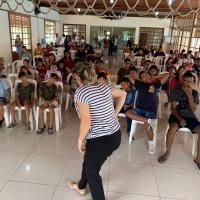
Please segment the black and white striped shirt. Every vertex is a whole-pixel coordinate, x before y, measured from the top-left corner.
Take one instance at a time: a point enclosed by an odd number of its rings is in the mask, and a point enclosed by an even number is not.
[[[86,138],[86,139],[90,139],[107,135],[110,135],[114,133],[119,130],[120,126],[120,125],[115,115],[115,111],[114,108],[112,95],[110,86],[105,84],[96,84],[94,85],[88,85],[81,87],[78,88],[75,93],[75,104],[78,103],[85,103],[89,105],[90,114],[91,122],[91,126]],[[79,116],[79,111],[77,105],[76,108]]]

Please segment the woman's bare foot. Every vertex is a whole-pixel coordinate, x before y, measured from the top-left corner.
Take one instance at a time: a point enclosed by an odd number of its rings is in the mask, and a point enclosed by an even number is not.
[[[86,189],[80,189],[78,188],[78,184],[77,183],[73,181],[69,181],[68,183],[68,187],[73,190],[74,190],[81,196],[87,195],[86,194]]]
[[[164,164],[167,160],[169,156],[169,155],[166,151],[166,153],[159,157],[158,160],[159,163]]]

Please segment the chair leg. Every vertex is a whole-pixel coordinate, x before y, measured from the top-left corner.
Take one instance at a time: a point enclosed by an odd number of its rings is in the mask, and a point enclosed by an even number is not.
[[[150,124],[152,127],[154,135],[153,139],[155,148],[156,146],[157,132],[157,119],[150,119]]]
[[[61,104],[58,109],[59,109],[59,121],[61,125],[62,123],[62,113]]]
[[[31,128],[32,131],[33,129],[33,109],[31,107],[30,111],[29,120]]]
[[[44,110],[44,121],[46,125],[47,119],[47,112],[48,111]]]
[[[18,108],[18,118],[21,123],[21,119],[22,115],[21,112],[21,108]]]
[[[39,124],[39,107],[37,107],[36,110],[36,119],[35,117],[36,121],[36,130],[38,130]]]
[[[137,122],[136,123],[133,119],[132,122],[129,138],[129,143],[131,144],[133,136],[134,135],[136,130]]]
[[[56,128],[56,132],[60,131],[59,130],[59,112],[58,108],[56,108],[54,109],[55,115],[55,120]]]
[[[8,127],[9,123],[10,123],[10,119],[8,111],[8,107],[6,105],[4,108],[4,115],[6,127]]]
[[[192,137],[192,156],[195,156],[196,152],[196,148],[197,138],[197,134],[193,134]]]
[[[65,111],[67,111],[69,106],[70,100],[70,96],[72,96],[68,93],[67,92],[66,101]]]

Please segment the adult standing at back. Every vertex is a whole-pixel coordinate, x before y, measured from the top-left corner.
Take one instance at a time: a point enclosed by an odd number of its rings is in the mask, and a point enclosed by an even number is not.
[[[91,66],[85,67],[84,65],[80,65],[75,68],[77,82],[82,86],[77,89],[75,95],[75,104],[79,115],[81,120],[80,124],[80,128],[78,142],[78,147],[81,154],[85,152],[81,178],[78,184],[72,181],[71,180],[68,184],[70,188],[75,190],[81,195],[87,194],[85,189],[88,182],[90,189],[93,200],[105,200],[105,197],[102,182],[101,176],[99,174],[101,168],[106,159],[119,147],[121,140],[120,124],[117,119],[117,116],[123,105],[126,97],[126,92],[121,90],[113,89],[107,84],[94,83],[95,81],[94,77],[96,77],[94,72]],[[115,109],[113,103],[113,97],[116,97],[118,100]]]
[[[15,41],[16,52],[17,54],[17,59],[20,60],[21,58],[21,56],[23,44],[22,38],[21,40],[20,35],[17,35]]]

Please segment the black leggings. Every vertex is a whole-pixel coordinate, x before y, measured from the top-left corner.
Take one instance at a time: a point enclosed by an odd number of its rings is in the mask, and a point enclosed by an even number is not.
[[[121,133],[119,129],[118,131],[113,134],[108,136],[104,136],[88,140],[87,139],[86,150],[84,157],[84,161],[83,162],[81,179],[78,185],[79,189],[85,189],[88,182],[93,200],[105,200],[105,197],[102,182],[101,175],[100,177],[99,173],[103,164],[106,160],[119,146],[121,142]]]

